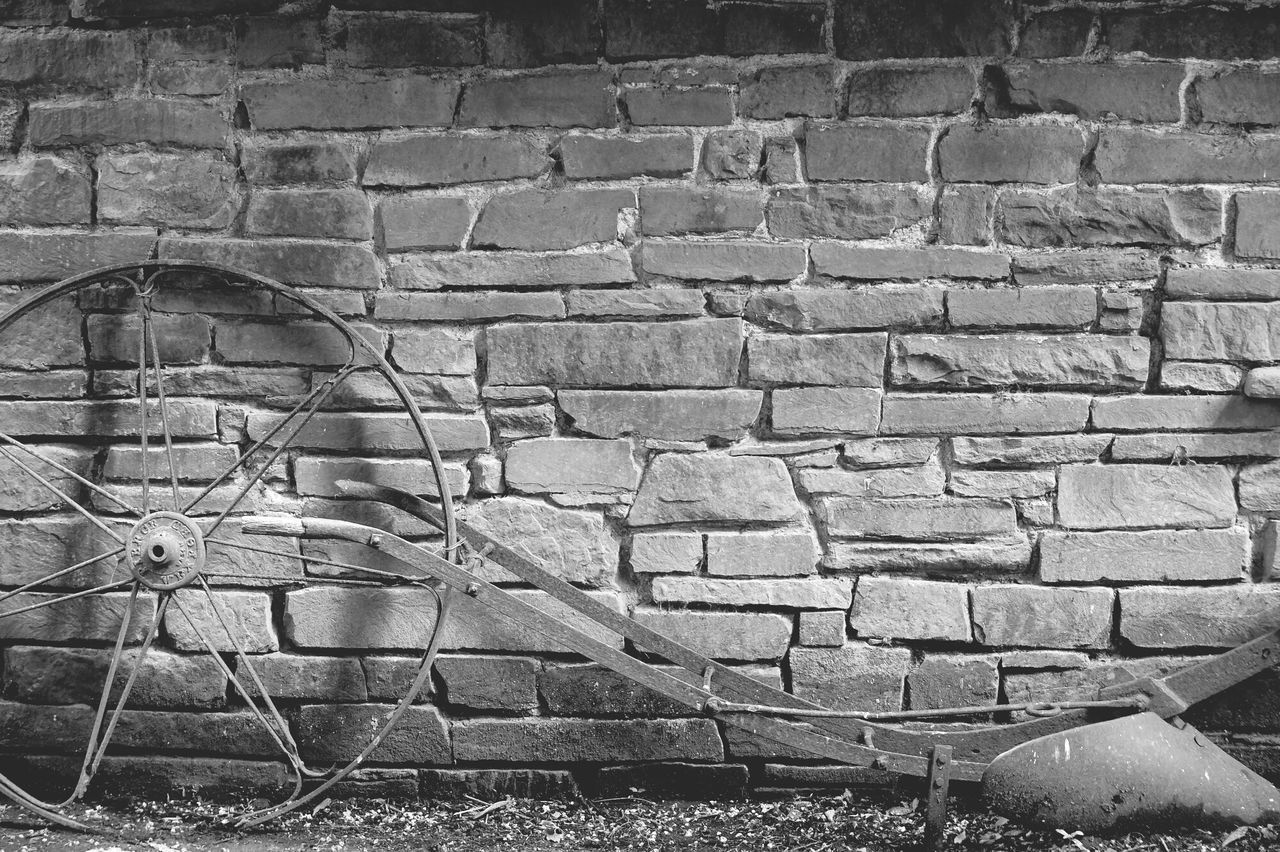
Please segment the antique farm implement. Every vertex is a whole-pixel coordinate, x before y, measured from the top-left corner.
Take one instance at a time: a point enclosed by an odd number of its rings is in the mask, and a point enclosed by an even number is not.
[[[77,547],[68,563],[0,573],[0,638],[7,642],[92,645],[99,694],[72,707],[0,702],[10,737],[32,713],[52,713],[80,744],[59,753],[77,755],[70,794],[54,803],[35,796],[34,765],[22,764],[0,776],[0,793],[61,825],[84,827],[62,812],[99,773],[161,631],[182,627],[191,651],[205,651],[289,770],[292,792],[282,803],[243,814],[243,824],[257,824],[319,798],[358,767],[383,743],[425,687],[456,601],[466,597],[495,617],[515,622],[696,711],[819,758],[929,779],[934,825],[945,804],[947,780],[983,782],[992,801],[1013,816],[1096,830],[1151,818],[1255,822],[1280,816],[1280,793],[1190,728],[1160,722],[1272,665],[1280,646],[1280,631],[1160,678],[1135,678],[1107,687],[1091,700],[876,713],[820,706],[755,680],[629,618],[455,517],[442,457],[412,391],[375,345],[323,303],[274,281],[227,267],[182,261],[147,261],[78,275],[26,298],[0,318],[0,358],[29,372],[4,379],[15,383],[88,362],[97,366],[87,402],[0,402],[0,462],[9,478],[24,478],[44,497],[23,505],[79,525],[100,545]],[[312,585],[415,586],[432,602],[431,624],[410,682],[354,755],[336,770],[308,767],[291,727],[260,673],[224,588]],[[366,427],[395,435],[397,450],[430,460],[432,479],[421,488],[435,500],[364,482],[338,481],[337,493],[405,513],[434,532],[417,541],[365,523],[272,510],[265,487],[292,448],[358,444],[343,410],[376,411]],[[186,398],[245,391],[246,376],[223,364],[248,363],[236,346],[257,334],[280,363],[312,365],[292,392],[261,393],[269,411],[249,418],[240,450],[196,486],[182,473],[186,438],[211,434],[210,414]],[[485,580],[500,568],[574,612],[572,624]],[[94,475],[95,438],[107,442],[107,473],[115,462],[138,482],[127,487]],[[86,338],[89,351],[62,351],[48,339],[57,322]],[[1025,714],[1017,723],[930,729],[929,722]],[[306,564],[303,573],[254,573],[260,556]],[[273,548],[280,538],[304,542],[301,550]],[[633,653],[600,638],[602,632],[625,639]],[[656,656],[680,668],[682,677],[648,661]],[[332,549],[307,549],[317,539]]]

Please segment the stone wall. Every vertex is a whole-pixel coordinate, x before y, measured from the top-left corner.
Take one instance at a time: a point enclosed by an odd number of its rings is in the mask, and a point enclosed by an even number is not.
[[[645,0],[0,0],[0,276],[5,296],[98,265],[153,256],[223,261],[298,286],[357,323],[409,379],[440,438],[463,516],[647,624],[810,699],[880,709],[1064,698],[1128,672],[1162,671],[1280,624],[1274,569],[1280,496],[1280,270],[1280,190],[1279,6],[1264,4],[848,0],[809,3]],[[433,702],[415,708],[364,780],[378,791],[618,789],[666,781],[693,791],[846,783],[866,776],[812,762],[700,718],[563,653],[546,639],[465,611],[446,637]],[[309,759],[336,762],[400,689],[430,600],[415,590],[372,591],[300,579],[296,559],[260,556],[284,581],[220,590]],[[164,339],[185,342],[192,364],[179,397],[188,477],[204,480],[271,423],[270,398],[311,388],[317,341],[285,335],[260,305],[193,301],[179,306]],[[236,773],[267,783],[279,776],[272,750],[181,619],[170,614],[114,767],[178,786],[215,787]],[[109,479],[138,459],[84,455],[83,395],[122,381],[101,363],[110,341],[79,316],[47,321],[61,358],[11,357],[0,428],[64,441],[63,460]],[[6,640],[3,688],[7,730],[37,731],[53,752],[103,658],[46,624]],[[399,458],[373,412],[332,414],[362,437],[292,451],[271,484],[277,507],[342,515],[333,480],[355,475],[428,491],[426,462]],[[1192,716],[1273,777],[1280,760],[1274,677],[1264,676]],[[4,489],[4,552],[30,554],[5,582],[65,556],[75,524],[10,475]]]

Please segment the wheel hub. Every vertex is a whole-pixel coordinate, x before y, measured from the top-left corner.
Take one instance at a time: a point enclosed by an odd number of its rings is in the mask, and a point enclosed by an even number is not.
[[[203,535],[195,523],[181,514],[161,511],[148,515],[136,524],[128,538],[128,556],[132,572],[138,581],[152,589],[170,591],[188,585],[198,576],[203,567],[206,553]]]

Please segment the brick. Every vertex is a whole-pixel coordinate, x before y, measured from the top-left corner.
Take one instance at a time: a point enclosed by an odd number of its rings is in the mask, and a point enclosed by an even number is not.
[[[1006,542],[957,542],[933,543],[912,541],[908,543],[836,541],[830,542],[822,565],[829,570],[861,572],[880,571],[905,571],[935,573],[961,572],[1004,573],[1026,573],[1031,563],[1031,547],[1025,539],[1019,538]]]
[[[1275,57],[1275,37],[1280,31],[1280,22],[1273,8],[1246,9],[1179,8],[1168,10],[1142,9],[1107,11],[1103,16],[1106,45],[1116,52],[1141,51],[1152,57],[1196,57],[1204,59],[1266,59]]]
[[[1007,255],[950,248],[908,249],[860,247],[836,243],[816,242],[810,248],[815,271],[819,275],[867,280],[941,278],[965,278],[1004,279],[1009,275],[1010,259]]]
[[[1095,401],[1092,419],[1095,428],[1119,431],[1254,429],[1273,429],[1280,423],[1280,407],[1268,400],[1254,400],[1238,396],[1122,396],[1113,398],[1100,398]]]
[[[749,241],[717,242],[684,242],[669,240],[646,240],[642,250],[642,260],[645,270],[654,275],[690,280],[736,281],[786,281],[804,273],[805,253],[802,246]]]
[[[874,434],[879,420],[881,395],[877,389],[812,387],[779,389],[772,391],[772,425],[774,433],[780,435],[799,435],[817,433],[859,434]]]
[[[915,467],[852,471],[839,468],[815,468],[798,471],[800,488],[811,495],[833,495],[853,497],[889,498],[904,497],[936,497],[942,494],[947,485],[946,475],[941,466],[935,461]]]
[[[722,188],[691,189],[680,187],[646,187],[641,188],[639,195],[642,231],[647,235],[667,235],[687,233],[709,233],[729,231],[753,231],[763,220],[763,207],[757,191],[750,189]]]
[[[448,655],[436,658],[435,667],[444,683],[446,700],[450,703],[477,709],[500,710],[529,710],[538,707],[537,678],[540,666],[537,660],[520,657],[494,657],[463,655]]]
[[[436,603],[430,592],[417,588],[379,589],[329,587],[313,587],[289,592],[285,596],[283,631],[288,640],[300,649],[341,648],[358,649],[425,649],[435,622]],[[352,618],[351,613],[377,611],[377,619]]]
[[[258,184],[335,183],[353,182],[356,177],[356,155],[352,148],[340,142],[302,142],[272,143],[256,141],[244,143],[241,149],[241,163],[249,182]]]
[[[482,63],[482,23],[479,16],[469,15],[442,16],[422,14],[395,15],[365,14],[340,18],[345,30],[346,60],[351,67],[361,68],[408,67],[419,66],[452,67],[477,65]]]
[[[1134,529],[1148,527],[1229,527],[1235,518],[1235,495],[1230,473],[1223,468],[1208,466],[1173,467],[1156,465],[1065,466],[1059,473],[1058,513],[1063,526],[1072,529]]]
[[[1244,584],[1211,588],[1137,588],[1120,590],[1120,635],[1138,648],[1234,647],[1280,626],[1276,612],[1276,589],[1263,585]]]
[[[804,238],[867,239],[886,236],[895,231],[912,227],[933,216],[933,191],[924,186],[863,184],[851,186],[824,186],[801,188],[785,188],[774,190],[769,199],[767,213],[770,234],[782,238]]]
[[[203,362],[207,358],[211,344],[210,324],[203,316],[157,316],[150,325],[155,335],[161,365]],[[136,363],[138,356],[138,342],[142,337],[142,321],[135,315],[92,315],[87,318],[86,329],[91,360],[99,362]],[[148,362],[154,358],[148,351]]]
[[[738,389],[720,390],[615,391],[605,390],[562,390],[558,395],[560,407],[577,431],[608,438],[636,434],[661,440],[703,440],[710,437],[735,439],[743,436],[758,416],[763,398],[761,391]]]
[[[659,604],[700,604],[735,607],[760,606],[785,609],[845,609],[850,603],[852,588],[850,580],[837,578],[829,579],[806,578],[796,579],[724,579],[693,577],[656,577],[652,580],[651,591],[652,599]]]
[[[92,192],[88,178],[69,163],[50,157],[40,157],[21,161],[0,163],[0,223],[8,225],[28,225],[47,226],[65,224],[89,224]]]
[[[1237,194],[1234,198],[1237,212],[1237,220],[1235,236],[1235,250],[1238,257],[1267,258],[1280,257],[1280,241],[1273,226],[1275,214],[1280,210],[1280,193],[1255,192]]]
[[[958,701],[970,706],[996,703],[998,697],[1000,674],[997,658],[929,654],[922,663],[912,670],[908,676],[908,686],[912,707],[921,709],[953,707]]]
[[[1231,137],[1192,133],[1119,128],[1110,128],[1101,132],[1094,159],[1096,168],[1104,182],[1118,184],[1151,183],[1227,183],[1263,181],[1280,167],[1280,140],[1267,136]]]
[[[1017,283],[1026,286],[1062,284],[1098,283],[1133,280],[1155,280],[1160,271],[1156,256],[1149,252],[1133,249],[1086,249],[1071,251],[1052,251],[1018,255],[1013,260],[1013,272]]]
[[[601,494],[635,490],[639,481],[639,472],[632,459],[630,442],[623,440],[613,441],[567,438],[549,438],[517,442],[507,452],[505,473],[508,486],[515,490],[530,493],[552,493],[581,492]]]
[[[397,488],[416,494],[438,496],[438,487],[434,470],[428,459],[377,459],[323,458],[300,456],[294,459],[294,477],[298,494],[331,497],[344,496],[336,484],[340,480],[354,480]],[[465,469],[454,465],[445,465],[443,472],[451,494],[465,494],[467,482]]]
[[[395,708],[392,704],[352,704],[348,705],[305,705],[300,708],[297,720],[299,751],[305,760],[323,762],[344,762],[355,758],[369,743],[375,731],[381,728]],[[409,707],[391,731],[370,756],[370,761],[415,765],[448,764],[453,763],[448,724],[435,707]]]
[[[948,181],[1042,183],[1071,183],[1075,181],[1084,149],[1081,132],[1075,127],[1023,126],[993,124],[980,128],[963,125],[953,126],[941,142],[938,154],[944,179]]]
[[[252,665],[272,699],[305,699],[348,702],[368,701],[364,672],[358,659],[339,657],[327,657],[277,653],[255,658]],[[257,694],[257,689],[248,676],[241,673],[240,678],[252,696]]]
[[[846,615],[844,611],[806,611],[799,614],[799,645],[810,647],[839,647],[844,644]]]
[[[246,108],[252,125],[256,130],[301,129],[355,129],[367,127],[428,126],[445,127],[451,124],[461,85],[453,80],[412,76],[364,82],[339,80],[299,80],[285,83],[267,82],[246,85],[240,91],[240,99]]]
[[[639,176],[662,177],[680,177],[693,169],[693,137],[684,133],[653,134],[629,134],[625,136],[595,136],[583,134],[571,134],[560,138],[560,149],[565,175],[572,179],[609,179]]]
[[[765,139],[762,154],[763,160],[761,177],[768,184],[796,183],[801,179],[798,159],[798,146],[795,140],[790,137]]]
[[[996,207],[996,191],[990,186],[961,184],[945,186],[938,205],[938,227],[939,241],[945,244],[986,245],[992,241],[994,216]]]
[[[1162,313],[1161,333],[1167,357],[1197,360],[1244,360],[1261,361],[1272,360],[1274,351],[1280,351],[1280,307],[1275,303],[1216,303],[1182,302],[1164,306]]]
[[[369,162],[364,175],[364,185],[416,186],[443,185],[539,176],[552,165],[544,143],[534,138],[512,134],[501,136],[438,135],[391,138],[375,141],[371,148]]]
[[[112,653],[107,649],[91,649],[17,646],[5,649],[4,687],[6,696],[31,704],[55,705],[76,704],[92,705],[100,699]],[[152,708],[213,708],[223,706],[228,681],[213,659],[206,654],[185,655],[152,648],[144,659],[130,694],[129,706]],[[115,698],[137,665],[137,650],[129,649],[121,658],[111,693]]]
[[[507,407],[500,407],[491,405],[488,409],[489,418],[495,430],[498,442],[508,442],[529,438],[551,436],[555,430],[556,420],[554,407],[550,405],[542,405]]]
[[[819,516],[830,536],[846,538],[901,538],[917,540],[970,540],[992,537],[1011,536],[1016,528],[1013,506],[1006,501],[983,499],[970,499],[882,500],[858,498],[826,497],[819,501]]]
[[[785,655],[792,635],[793,624],[792,617],[774,613],[726,612],[683,610],[662,610],[638,606],[632,615],[639,623],[687,646],[697,648],[705,655],[719,659],[752,660],[779,659]]]
[[[728,124],[732,122],[732,109],[728,90],[717,88],[682,89],[650,88],[632,88],[625,91],[624,100],[628,116],[632,124],[638,126],[690,125],[699,126],[714,126]]]
[[[600,317],[612,317],[642,319],[657,317],[696,317],[704,314],[706,298],[702,292],[695,290],[627,290],[578,290],[567,293],[567,313],[571,316]]]
[[[464,520],[485,534],[511,540],[513,549],[567,581],[595,587],[605,587],[613,584],[618,562],[619,539],[599,513],[552,506],[542,502],[515,497],[503,497],[497,499],[470,503],[462,514]],[[516,578],[504,570],[490,566],[479,573],[491,582],[513,582]],[[511,467],[508,461],[507,476],[511,483]]]
[[[34,373],[0,372],[0,381],[6,389],[3,396],[7,397],[25,399],[58,398],[78,398],[86,395],[88,388],[88,374],[76,371],[60,371],[52,373]]]
[[[949,487],[952,494],[967,497],[1011,498],[1025,499],[1045,496],[1055,490],[1056,477],[1053,471],[982,471],[952,470]]]
[[[0,636],[7,640],[47,643],[87,642],[100,643],[115,642],[119,634],[122,620],[128,612],[131,624],[126,633],[127,642],[139,643],[155,612],[155,599],[148,596],[139,596],[130,611],[128,593],[105,593],[101,595],[71,599],[25,612],[9,615],[0,622]],[[10,599],[10,611],[35,604],[57,599],[63,595],[26,592],[14,594]]]
[[[231,239],[205,240],[164,236],[159,242],[160,257],[207,261],[253,270],[258,274],[292,285],[365,289],[376,289],[381,278],[376,255],[366,246],[333,244],[314,242],[276,242]]]
[[[837,56],[843,59],[862,60],[901,58],[998,55],[1007,53],[1010,47],[1008,8],[994,0],[975,0],[941,9],[921,0],[894,3],[889,0],[853,0],[836,6],[833,28],[834,43]]]
[[[472,242],[477,248],[566,249],[593,242],[612,242],[617,238],[619,211],[636,206],[634,193],[629,190],[570,190],[548,191],[534,189],[496,195],[486,204],[472,233]]]
[[[199,64],[197,65],[152,65],[148,70],[148,85],[151,92],[157,94],[196,95],[219,95],[230,88],[232,80],[232,68],[225,64]]]
[[[1195,393],[1234,393],[1240,390],[1246,379],[1246,374],[1242,368],[1227,364],[1211,364],[1183,361],[1166,361],[1161,365],[1160,388],[1165,391],[1187,391]]]
[[[1173,267],[1166,272],[1166,295],[1171,298],[1201,298],[1217,300],[1259,300],[1268,301],[1280,299],[1280,274],[1269,269],[1230,268]]]
[[[1240,580],[1248,555],[1248,537],[1242,529],[1221,530],[1186,530],[1086,533],[1046,531],[1040,539],[1040,570],[1042,580],[1049,583],[1144,582],[1175,582]]]
[[[1083,64],[1033,63],[1006,68],[1010,102],[1017,109],[1070,114],[1089,119],[1112,117],[1143,122],[1177,122],[1180,117],[1179,89],[1186,72],[1182,64],[1160,63],[1125,64]]]
[[[825,53],[824,33],[825,12],[819,4],[795,4],[779,5],[760,3],[739,3],[720,7],[719,14],[722,27],[724,52],[731,56],[749,56],[758,54]]]
[[[1134,191],[1118,188],[1090,188],[1065,187],[1044,194],[1029,192],[1007,192],[1000,195],[998,230],[1002,240],[1015,245],[1038,247],[1048,246],[1152,244],[1157,245],[1204,244],[1216,241],[1222,237],[1222,196],[1216,191],[1200,188],[1178,190]]]
[[[606,762],[678,759],[723,761],[723,747],[714,721],[706,719],[667,720],[605,720],[528,718],[507,720],[470,720],[453,722],[452,729],[455,757],[460,761],[505,761]]]
[[[964,66],[946,67],[935,66],[919,68],[855,68],[849,75],[845,103],[846,115],[857,116],[910,117],[966,112],[974,99],[975,83],[973,71]]]
[[[272,622],[270,595],[258,592],[234,591],[218,591],[209,596],[194,590],[180,590],[174,593],[174,605],[166,613],[164,621],[166,630],[176,649],[189,652],[207,651],[211,647],[219,652],[243,651],[249,655],[278,651],[279,645]]]
[[[1083,395],[1045,393],[1029,394],[1009,393],[998,395],[907,394],[885,396],[882,417],[881,432],[886,435],[917,434],[952,435],[999,435],[1003,434],[1071,432],[1080,431],[1088,420],[1090,399]]]
[[[566,253],[527,253],[523,252],[434,254],[414,256],[407,261],[391,267],[391,278],[395,287],[435,289],[446,286],[487,288],[506,287],[543,287],[591,284],[628,284],[637,281],[630,254],[623,247],[613,246],[601,251]]]
[[[864,576],[858,579],[849,620],[850,625],[857,635],[865,637],[888,637],[934,641],[970,641],[968,585],[907,578]]]
[[[1095,20],[1091,10],[1080,8],[1068,8],[1048,11],[1033,16],[1024,29],[1019,42],[1018,54],[1023,57],[1038,58],[1050,58],[1064,56],[1080,57],[1084,52]]]
[[[375,314],[379,319],[394,320],[480,321],[487,320],[527,318],[561,318],[566,315],[563,297],[558,293],[451,292],[447,293],[381,293],[376,296]]]
[[[763,532],[709,533],[707,537],[706,572],[713,577],[797,576],[813,574],[820,552],[816,542],[810,532]]]
[[[166,392],[173,396],[248,397],[276,396],[285,393],[304,393],[310,388],[307,378],[301,369],[275,369],[221,368],[206,366],[166,369]],[[131,396],[135,394],[136,372],[136,370],[97,370],[95,378],[97,392],[112,396]]]
[[[14,437],[37,435],[79,437],[105,435],[118,439],[138,435],[140,423],[136,401],[76,401],[54,402],[2,401],[0,405],[0,430]],[[212,402],[200,400],[168,400],[168,422],[173,438],[194,437],[210,438],[216,436],[216,407]],[[155,437],[161,434],[158,418],[158,406],[148,408],[148,432]]]
[[[227,363],[253,363],[327,365],[344,364],[352,354],[352,346],[341,330],[325,323],[296,323],[285,325],[244,320],[229,320],[218,323],[218,351]],[[359,330],[374,346],[379,353],[385,351],[387,343],[385,332],[367,327]]]
[[[796,116],[828,118],[835,116],[835,99],[834,68],[830,65],[786,66],[761,69],[750,75],[744,75],[739,83],[740,91],[738,106],[739,114],[747,118],[770,120]]]
[[[1056,588],[1024,585],[996,584],[974,586],[972,593],[972,614],[975,638],[983,645],[1064,648],[1107,648],[1110,642],[1114,593],[1111,589],[1089,588]]]
[[[324,49],[319,22],[296,18],[249,17],[241,20],[238,25],[236,58],[239,65],[246,68],[296,68],[305,64],[319,64],[324,62]]]
[[[458,249],[471,225],[472,211],[467,199],[462,197],[401,197],[385,197],[379,205],[378,214],[383,229],[383,243],[389,251],[415,249]]]
[[[340,413],[320,412],[290,442],[290,447],[335,450],[360,450],[371,453],[383,450],[422,450],[422,440],[416,429],[401,413]],[[473,416],[446,414],[429,414],[424,420],[442,452],[483,449],[489,445],[489,431],[484,419]],[[247,424],[250,439],[258,440],[279,423],[281,415],[251,412]]]
[[[753,130],[728,129],[711,131],[704,139],[700,159],[701,171],[712,180],[756,180],[760,173],[763,144],[763,135]]]
[[[896,335],[889,365],[893,384],[912,387],[994,387],[1015,385],[1021,387],[1084,387],[1140,389],[1147,383],[1150,346],[1145,338],[1095,335]]]
[[[458,125],[471,127],[543,126],[566,127],[611,127],[616,125],[617,119],[611,76],[608,72],[586,71],[572,71],[530,76],[481,79],[469,84],[464,94],[458,118]]]
[[[488,64],[499,67],[516,68],[569,63],[594,63],[596,55],[601,24],[597,4],[588,0],[543,0],[531,3],[508,0],[487,5],[490,10],[485,25],[485,39]]]
[[[468,330],[462,330],[443,327],[420,327],[395,330],[391,356],[396,365],[406,372],[413,373],[472,375],[476,370],[476,348],[474,334]]]
[[[735,319],[710,319],[665,323],[640,323],[618,322],[601,325],[574,323],[501,325],[488,329],[489,381],[498,384],[550,384],[560,386],[649,386],[724,387],[736,383],[742,331],[741,322]]]
[[[882,384],[887,335],[882,333],[865,334],[791,335],[759,334],[748,339],[749,379],[760,382],[790,384],[814,384],[865,387],[878,387]]]
[[[1049,328],[1076,329],[1091,325],[1096,319],[1098,310],[1096,294],[1091,290],[1068,286],[1047,286],[1035,288],[1001,289],[954,289],[948,291],[946,297],[948,318],[953,326],[965,327]]]
[[[229,127],[215,107],[203,104],[164,100],[124,99],[111,101],[85,101],[66,103],[36,103],[29,108],[28,140],[33,147],[60,147],[89,144],[110,145],[135,142],[202,148],[216,148],[224,146]]]
[[[1195,95],[1200,108],[1201,120],[1205,122],[1256,125],[1274,125],[1280,123],[1280,111],[1272,105],[1280,89],[1280,75],[1242,68],[1228,68],[1210,77],[1199,77],[1194,84]]]
[[[90,455],[86,450],[72,447],[48,446],[37,446],[33,450],[39,454],[38,459],[23,452],[6,451],[0,458],[0,469],[6,477],[0,488],[0,507],[9,512],[25,512],[69,508],[67,499],[58,496],[50,487],[39,482],[31,471],[39,475],[69,498],[74,499],[82,492],[82,487],[73,475],[56,470],[41,460],[46,459],[67,468],[82,478],[91,475]],[[105,582],[110,578],[99,577],[102,570],[113,565],[115,560],[107,560],[98,568],[76,573],[74,580],[86,580],[93,576]],[[86,558],[107,552],[106,544],[95,535],[90,540],[95,542],[90,553],[79,554]],[[31,567],[37,570],[52,569],[42,573],[52,573],[53,566],[37,563]],[[77,560],[70,560],[55,567],[62,568]]]
[[[632,537],[629,562],[632,571],[638,574],[695,573],[703,561],[703,540],[701,534],[670,532],[637,534]]]
[[[148,153],[106,155],[97,160],[97,200],[99,221],[117,224],[143,224],[192,228],[223,228],[229,225],[239,210],[241,200],[236,185],[236,168],[224,159],[187,155]]]
[[[760,521],[781,522],[799,518],[800,507],[785,467],[779,459],[752,457],[737,457],[721,454],[683,454],[668,453],[657,456],[651,463],[627,520],[630,526],[645,526],[690,521]]]
[[[714,11],[709,7],[670,0],[643,3],[638,0],[605,0],[603,7],[604,15],[605,55],[611,62],[635,59],[691,56],[717,52],[721,39]]]
[[[901,287],[890,285],[879,285],[872,288],[860,289],[799,289],[753,293],[748,300],[745,316],[755,325],[778,326],[797,331],[838,331],[862,328],[904,327],[930,325],[941,321],[943,313],[942,290],[934,287]]]
[[[356,188],[346,189],[300,189],[258,190],[251,195],[245,221],[245,234],[338,238],[367,240],[373,237],[373,213],[366,195]]]
[[[890,181],[923,181],[928,179],[926,165],[930,131],[927,127],[915,125],[888,126],[840,124],[836,125],[808,125],[805,136],[805,166],[808,177],[816,181],[869,180]]]
[[[794,648],[789,655],[792,673],[792,687],[797,697],[817,703],[825,707],[840,707],[871,711],[895,711],[901,709],[904,695],[903,686],[911,658],[909,649],[856,644],[838,648]]]
[[[0,34],[0,83],[18,86],[36,84],[90,88],[127,88],[133,83],[141,60],[132,33],[123,31],[95,31],[61,29],[44,31],[23,31],[11,30]]]

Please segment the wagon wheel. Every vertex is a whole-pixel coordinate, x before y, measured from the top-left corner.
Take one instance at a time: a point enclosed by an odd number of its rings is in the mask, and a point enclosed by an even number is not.
[[[93,660],[90,696],[46,707],[2,700],[0,743],[8,752],[34,719],[56,732],[60,753],[73,755],[74,785],[51,801],[41,800],[15,772],[0,775],[0,793],[62,825],[85,828],[61,811],[84,794],[117,733],[146,661],[180,623],[191,655],[212,660],[247,715],[287,767],[292,792],[283,802],[245,815],[243,824],[262,822],[314,798],[345,776],[375,750],[426,685],[448,607],[448,592],[390,571],[294,550],[282,555],[303,569],[285,576],[243,570],[245,559],[282,559],[281,551],[232,531],[291,453],[341,407],[377,407],[408,427],[414,451],[425,449],[444,516],[442,552],[453,555],[457,547],[450,494],[440,454],[411,392],[377,348],[330,309],[301,292],[262,277],[222,266],[182,261],[152,261],[91,271],[41,290],[0,316],[0,363],[31,371],[63,365],[92,368],[92,402],[0,402],[0,466],[20,496],[0,510],[42,513],[38,521],[75,524],[74,555],[55,565],[28,565],[21,551],[0,562],[0,641],[5,649],[81,652]],[[288,720],[262,678],[235,614],[214,588],[230,586],[403,585],[411,582],[429,589],[435,602],[434,626],[409,686],[352,761],[338,767],[312,768],[304,762]],[[309,391],[262,399],[274,408],[207,472],[187,476],[184,437],[212,438],[212,403],[181,399],[202,366],[215,371],[219,343],[204,316],[247,311],[272,322],[283,314],[289,322],[280,329],[307,327],[321,364],[293,368]],[[105,467],[127,468],[136,459],[136,485],[108,481],[95,431],[109,444]],[[60,354],[48,341],[58,330],[50,318],[62,317],[63,331],[89,342],[82,358],[79,339]],[[213,306],[197,302],[211,283],[232,300]],[[56,373],[9,373],[14,383]],[[202,289],[183,289],[195,279]]]

